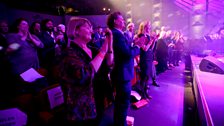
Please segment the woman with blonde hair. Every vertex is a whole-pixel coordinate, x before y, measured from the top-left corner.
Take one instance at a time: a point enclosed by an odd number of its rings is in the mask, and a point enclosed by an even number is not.
[[[93,87],[93,78],[95,74],[98,70],[101,65],[103,60],[107,54],[110,55],[112,54],[107,51],[112,52],[112,35],[110,30],[107,30],[108,35],[99,53],[93,58],[91,50],[87,47],[87,43],[91,40],[92,30],[92,26],[89,20],[83,18],[79,18],[75,17],[70,19],[68,23],[67,30],[68,40],[71,46],[62,54],[59,66],[59,81],[63,88],[66,102],[67,118],[66,118],[69,123],[68,125],[83,126],[92,126],[96,125],[96,112],[94,96]],[[112,60],[108,60],[108,62],[112,62]]]
[[[173,58],[174,66],[179,66],[179,61],[181,60],[181,56],[183,51],[184,46],[183,45],[184,40],[183,39],[182,34],[178,31],[176,31],[174,35],[174,38],[173,39],[175,44],[174,48],[173,52],[174,50]]]
[[[141,40],[143,40],[144,45],[140,50],[140,84],[142,92],[141,93],[143,98],[151,99],[152,97],[148,95],[148,90],[149,88],[148,81],[151,77],[152,83],[153,85],[158,87],[159,86],[156,82],[156,71],[155,67],[153,63],[154,57],[154,50],[156,42],[155,42],[158,36],[152,36],[150,35],[151,25],[150,21],[144,21],[140,23],[138,31],[136,38],[145,38]]]

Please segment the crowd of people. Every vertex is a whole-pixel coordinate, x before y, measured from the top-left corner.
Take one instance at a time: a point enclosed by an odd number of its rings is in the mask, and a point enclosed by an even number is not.
[[[126,119],[131,100],[132,80],[134,77],[135,67],[139,67],[140,83],[140,93],[143,99],[153,99],[149,94],[149,84],[160,87],[156,80],[157,75],[171,68],[179,65],[184,47],[184,41],[183,36],[180,32],[176,31],[167,30],[163,28],[158,32],[151,28],[151,22],[147,20],[140,23],[137,31],[135,31],[135,23],[126,23],[120,12],[115,12],[108,15],[107,22],[108,28],[97,27],[93,32],[93,27],[91,23],[88,19],[76,17],[71,17],[66,26],[63,24],[59,24],[55,27],[51,19],[45,19],[40,22],[33,22],[30,26],[28,21],[24,18],[18,18],[9,29],[7,21],[0,21],[0,81],[8,83],[1,86],[1,91],[0,102],[5,104],[0,108],[10,107],[13,99],[19,95],[28,94],[36,95],[42,90],[51,85],[58,83],[62,88],[66,105],[65,110],[66,116],[64,120],[66,125],[85,126],[98,126],[103,117],[103,114],[107,105],[111,103],[114,105],[114,126],[127,126]],[[45,77],[38,79],[30,84],[22,79],[20,75],[31,68],[32,68]],[[107,101],[105,104],[105,98]]]

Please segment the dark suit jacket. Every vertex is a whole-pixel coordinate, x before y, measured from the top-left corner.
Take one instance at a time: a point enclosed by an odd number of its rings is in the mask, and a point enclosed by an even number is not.
[[[124,34],[127,39],[129,44],[132,44],[133,42],[133,40],[134,36],[130,36],[129,33],[130,35],[130,31],[125,31]],[[131,32],[131,34],[132,34],[132,33]]]
[[[112,29],[113,36],[113,40],[114,58],[114,69],[112,70],[111,77],[116,80],[123,81],[127,81],[131,80],[134,76],[134,57],[138,55],[139,55],[140,51],[141,50],[137,47],[132,47],[130,46],[132,45],[128,44],[128,40],[126,38],[120,31],[116,29]]]
[[[54,38],[51,37],[50,34],[49,35],[46,31],[42,31],[42,33],[38,35],[38,37],[42,42],[44,44],[44,48],[40,49],[39,52],[39,56],[41,65],[44,64],[48,63],[53,61],[55,54],[55,47]]]

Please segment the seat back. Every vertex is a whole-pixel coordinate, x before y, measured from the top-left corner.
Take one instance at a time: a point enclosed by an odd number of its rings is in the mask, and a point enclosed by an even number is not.
[[[52,85],[46,88],[41,90],[38,96],[38,100],[40,101],[41,109],[44,110],[50,111],[53,110],[58,107],[64,104],[64,96],[61,86],[59,84],[56,84]]]
[[[62,123],[62,125],[65,118],[65,105],[63,92],[61,87],[59,84],[55,84],[43,89],[42,89],[37,97],[37,99],[39,106],[39,117],[41,125],[45,126],[50,125],[59,125],[59,123]]]
[[[27,123],[27,115],[23,112],[21,111],[17,108],[10,108],[8,109],[0,110],[0,126],[25,126]]]

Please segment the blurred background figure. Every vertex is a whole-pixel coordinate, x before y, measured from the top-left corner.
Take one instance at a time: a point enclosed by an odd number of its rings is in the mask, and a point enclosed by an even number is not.
[[[93,37],[92,42],[91,40],[90,46],[94,47],[95,48],[97,49],[95,50],[99,50],[101,48],[105,38],[105,34],[102,27],[100,26],[98,26],[92,35]]]
[[[9,67],[8,63],[6,61],[6,51],[8,46],[7,44],[7,40],[6,36],[7,36],[9,30],[8,26],[8,22],[5,20],[1,20],[0,23],[0,81],[1,83],[5,82],[9,83],[9,75],[8,71]],[[9,84],[2,84],[0,90],[0,104],[3,104],[8,103],[4,101],[8,100],[10,100],[5,97],[10,95],[10,93],[9,92],[5,92],[10,90],[10,88]]]
[[[172,33],[174,33],[170,30],[169,29],[166,33],[165,42],[168,47],[168,54],[167,61],[168,67],[173,67],[174,66],[173,63],[173,54],[174,46],[175,46],[174,42],[172,38]]]
[[[56,46],[56,53],[55,51],[56,55],[61,55],[61,51],[63,51],[67,46],[68,48],[68,40],[67,35],[65,31],[66,31],[66,28],[64,24],[59,24],[57,27],[57,32],[55,34],[55,40],[57,45]]]
[[[0,45],[2,48],[6,48],[7,44],[6,43],[6,34],[7,34],[9,30],[7,21],[2,20],[1,22],[0,20]]]
[[[163,26],[161,29],[160,35],[156,46],[156,53],[155,51],[157,62],[158,60],[158,64],[156,66],[157,74],[165,72],[168,68],[167,62],[168,52],[168,47],[166,43],[165,42],[166,35],[166,31],[163,30]]]
[[[134,34],[134,31],[135,27],[134,22],[133,24],[132,22],[128,24],[127,27],[126,31],[124,31],[124,34],[128,40],[128,43],[133,46],[133,41],[135,32]]]
[[[184,47],[184,40],[182,34],[178,31],[176,31],[174,35],[174,40],[173,38],[175,45],[173,51],[174,51],[173,56],[173,62],[174,66],[179,66],[179,62],[181,59]]]
[[[38,50],[38,54],[40,62],[40,67],[44,69],[47,79],[48,77],[49,84],[54,84],[55,82],[53,78],[53,69],[52,67],[54,63],[55,59],[55,53],[56,41],[53,22],[51,19],[45,19],[41,21],[41,32],[38,36],[38,37],[42,42],[44,44],[44,48]]]
[[[25,84],[24,86],[23,81],[21,81],[20,73],[21,74],[31,68],[37,70],[40,68],[37,50],[44,47],[43,43],[41,42],[39,38],[29,32],[29,25],[27,20],[23,18],[19,18],[13,23],[12,28],[12,33],[10,33],[7,37],[8,46],[9,44],[7,55],[7,59],[10,66],[10,70],[9,70],[12,75],[12,81],[14,78],[14,83],[16,87],[16,92],[19,93],[33,93],[35,94],[48,85],[46,81],[46,83],[41,83],[29,85]]]
[[[35,35],[38,36],[41,32],[41,26],[39,22],[36,21],[32,23],[30,27],[30,33]]]

